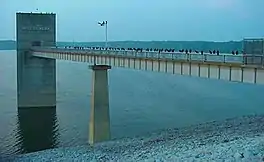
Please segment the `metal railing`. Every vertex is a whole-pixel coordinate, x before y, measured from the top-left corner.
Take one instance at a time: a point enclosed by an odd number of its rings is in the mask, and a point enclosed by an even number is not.
[[[235,63],[247,65],[251,65],[264,66],[264,56],[262,55],[253,55],[249,54],[245,55],[219,54],[221,55],[212,54],[208,54],[206,53],[202,55],[202,54],[191,53],[187,54],[178,52],[165,52],[143,51],[118,50],[108,50],[86,49],[81,49],[49,48],[41,48],[37,47],[39,48],[32,48],[33,51],[38,52],[49,52],[64,53],[68,52],[72,54],[76,53],[83,54],[107,55],[123,57],[145,58],[146,59],[155,59],[176,60],[181,60],[193,62],[195,61],[204,62],[210,62],[231,63]]]

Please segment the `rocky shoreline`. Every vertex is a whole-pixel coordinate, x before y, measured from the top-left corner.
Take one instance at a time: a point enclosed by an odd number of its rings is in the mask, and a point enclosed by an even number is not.
[[[89,146],[84,146],[53,149],[11,157],[2,160],[7,161],[13,161],[17,162],[32,161],[105,161],[156,161],[207,161],[249,161],[253,162],[264,161],[264,115],[253,115],[238,118],[234,118],[223,121],[215,121],[187,127],[183,128],[164,130],[152,133],[145,136],[131,138],[115,139],[111,140],[111,141],[98,144],[93,147]]]

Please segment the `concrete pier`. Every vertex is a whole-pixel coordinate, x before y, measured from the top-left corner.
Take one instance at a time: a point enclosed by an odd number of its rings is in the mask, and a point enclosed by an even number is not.
[[[56,44],[56,14],[29,13],[17,13],[16,17],[17,23],[17,98],[17,102],[18,108],[41,107],[56,107],[56,59],[40,58],[32,56],[31,49],[33,47],[54,47]]]
[[[91,107],[90,113],[89,132],[89,142],[92,146],[95,143],[105,141],[110,139],[111,132],[110,131],[110,123],[109,104],[109,100],[108,79],[108,69],[111,69],[111,66],[105,65],[94,65],[89,67],[93,70],[92,82],[92,86]]]

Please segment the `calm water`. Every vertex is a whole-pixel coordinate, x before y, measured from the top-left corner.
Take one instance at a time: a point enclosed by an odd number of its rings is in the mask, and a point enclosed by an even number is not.
[[[110,105],[112,138],[128,137],[136,135],[144,135],[145,133],[161,129],[179,127],[212,120],[221,120],[225,118],[257,113],[264,114],[264,103],[263,98],[264,86],[236,83],[232,83],[223,81],[194,78],[158,73],[141,71],[126,69],[113,68],[109,74],[110,96]],[[88,136],[89,106],[90,102],[91,80],[91,70],[89,70],[87,64],[63,61],[57,61],[57,109],[24,109],[18,110],[16,106],[16,51],[0,51],[0,156],[24,153],[55,147],[83,145],[87,144]]]

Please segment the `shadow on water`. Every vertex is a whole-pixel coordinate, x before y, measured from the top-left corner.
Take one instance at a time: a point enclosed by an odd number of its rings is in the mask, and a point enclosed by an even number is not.
[[[26,153],[38,151],[47,149],[54,148],[58,145],[58,140],[59,136],[58,129],[58,123],[56,113],[56,107],[51,107],[47,108],[18,108],[18,129],[16,138],[17,140],[17,144],[18,144],[20,148],[18,153]]]

